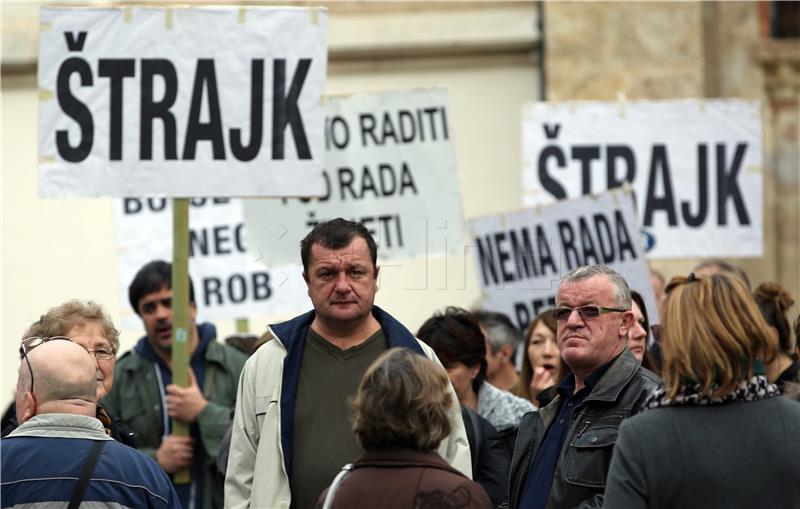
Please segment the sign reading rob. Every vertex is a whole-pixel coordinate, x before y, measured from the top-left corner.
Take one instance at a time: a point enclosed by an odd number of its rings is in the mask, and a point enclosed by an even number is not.
[[[545,103],[528,104],[523,113],[523,147],[525,166],[523,174],[524,205],[537,205],[620,187],[627,181],[632,187],[650,258],[759,256],[763,253],[762,141],[760,105],[755,101],[733,100],[668,100],[668,101]]]
[[[632,195],[628,190],[618,189],[601,194],[583,197],[511,213],[470,220],[470,229],[475,239],[475,256],[479,282],[484,295],[483,308],[508,313],[522,330],[540,311],[554,306],[560,278],[571,270],[580,266],[598,264],[610,266],[626,278],[631,288],[640,292],[644,297],[651,323],[659,323],[658,311],[649,277],[649,273],[640,244]]]
[[[463,229],[458,178],[446,90],[433,88],[407,91],[385,92],[326,98],[324,191],[322,197],[275,200],[248,200],[243,204],[252,249],[261,249],[268,263],[296,263],[299,241],[318,223],[338,217],[359,221],[372,233],[381,250],[380,259],[410,258],[432,254],[463,254]]]
[[[322,194],[325,188],[321,173],[324,142],[324,119],[320,102],[326,71],[327,12],[321,9],[204,7],[200,8],[141,7],[83,9],[42,8],[39,59],[39,194],[44,197],[107,196],[121,197],[144,196],[289,196]]]

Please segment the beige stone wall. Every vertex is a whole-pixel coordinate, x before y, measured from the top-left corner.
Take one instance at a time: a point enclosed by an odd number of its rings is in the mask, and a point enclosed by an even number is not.
[[[800,191],[798,187],[798,76],[800,72],[797,61],[787,62],[797,45],[780,50],[766,48],[759,32],[759,15],[757,2],[608,2],[574,3],[546,2],[545,6],[546,82],[547,97],[551,100],[615,100],[621,92],[629,99],[656,99],[698,97],[741,97],[761,100],[764,108],[764,256],[757,259],[734,259],[730,261],[744,267],[755,284],[764,281],[780,281],[800,303],[800,259],[798,244],[800,240]],[[667,276],[688,273],[700,260],[655,260],[650,264]],[[774,86],[767,86],[765,74],[769,75]],[[798,313],[796,307],[791,312],[792,318]]]

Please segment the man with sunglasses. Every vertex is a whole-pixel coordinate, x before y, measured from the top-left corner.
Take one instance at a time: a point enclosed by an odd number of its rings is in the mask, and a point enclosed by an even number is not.
[[[557,395],[550,404],[539,411],[526,414],[520,426],[511,467],[509,502],[510,508],[540,509],[587,508],[602,507],[604,487],[613,449],[621,421],[637,412],[646,396],[660,381],[657,375],[643,368],[626,346],[627,333],[634,321],[631,305],[631,292],[625,279],[611,268],[599,264],[573,269],[561,280],[553,313],[557,321],[557,340],[562,358],[572,371],[557,387]]]
[[[16,415],[21,425],[0,442],[0,456],[2,476],[2,507],[65,506],[68,501],[78,504],[82,501],[113,507],[180,507],[177,496],[167,476],[157,464],[138,451],[112,439],[96,416],[96,360],[83,347],[66,337],[30,338],[38,341],[23,342],[16,394]],[[91,467],[91,457],[96,458],[96,463]]]

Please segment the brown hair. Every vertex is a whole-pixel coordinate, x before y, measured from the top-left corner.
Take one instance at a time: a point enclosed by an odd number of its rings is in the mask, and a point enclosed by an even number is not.
[[[757,305],[768,325],[773,327],[777,330],[780,349],[789,355],[793,354],[792,333],[791,328],[786,313],[789,308],[794,304],[794,301],[787,291],[778,283],[763,283],[758,286],[754,292],[754,298]]]
[[[447,410],[454,403],[450,391],[450,383],[446,372],[424,356],[403,348],[392,348],[383,354],[367,369],[351,405],[354,412],[353,430],[361,446],[366,450],[399,447],[426,451],[436,449],[442,440],[450,434],[451,428]]]
[[[114,326],[110,317],[100,305],[91,300],[85,301],[73,299],[50,309],[28,328],[27,337],[37,336],[41,337],[66,336],[75,326],[84,326],[90,323],[97,323],[103,330],[104,335],[116,353],[119,349],[119,332]]]
[[[510,390],[511,393],[525,399],[530,400],[530,391],[529,387],[533,377],[533,369],[527,351],[534,330],[541,322],[555,335],[557,331],[557,323],[552,313],[552,309],[547,309],[538,315],[531,321],[526,330],[522,363],[519,376],[516,383]],[[555,381],[558,383],[567,375],[572,371],[570,369],[562,359],[559,372]]]
[[[479,373],[472,382],[472,389],[477,394],[486,377],[487,362],[486,357],[486,340],[479,323],[470,312],[462,308],[454,307],[447,307],[443,313],[437,312],[423,323],[416,335],[419,339],[431,347],[444,366],[449,369],[453,365],[459,362],[470,368],[479,366]]]
[[[677,276],[672,278],[666,289],[667,297],[661,326],[663,351],[663,376],[668,397],[675,397],[688,380],[700,384],[702,394],[716,398],[723,397],[732,392],[740,381],[753,376],[755,361],[771,362],[777,354],[777,343],[770,332],[749,291],[739,276],[724,273],[720,273],[707,277],[696,278],[693,273],[689,277]]]

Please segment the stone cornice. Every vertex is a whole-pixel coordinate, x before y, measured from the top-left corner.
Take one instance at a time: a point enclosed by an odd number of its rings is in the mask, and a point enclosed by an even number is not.
[[[764,68],[766,89],[772,99],[800,101],[800,39],[766,39],[761,42],[759,49],[759,58]]]

